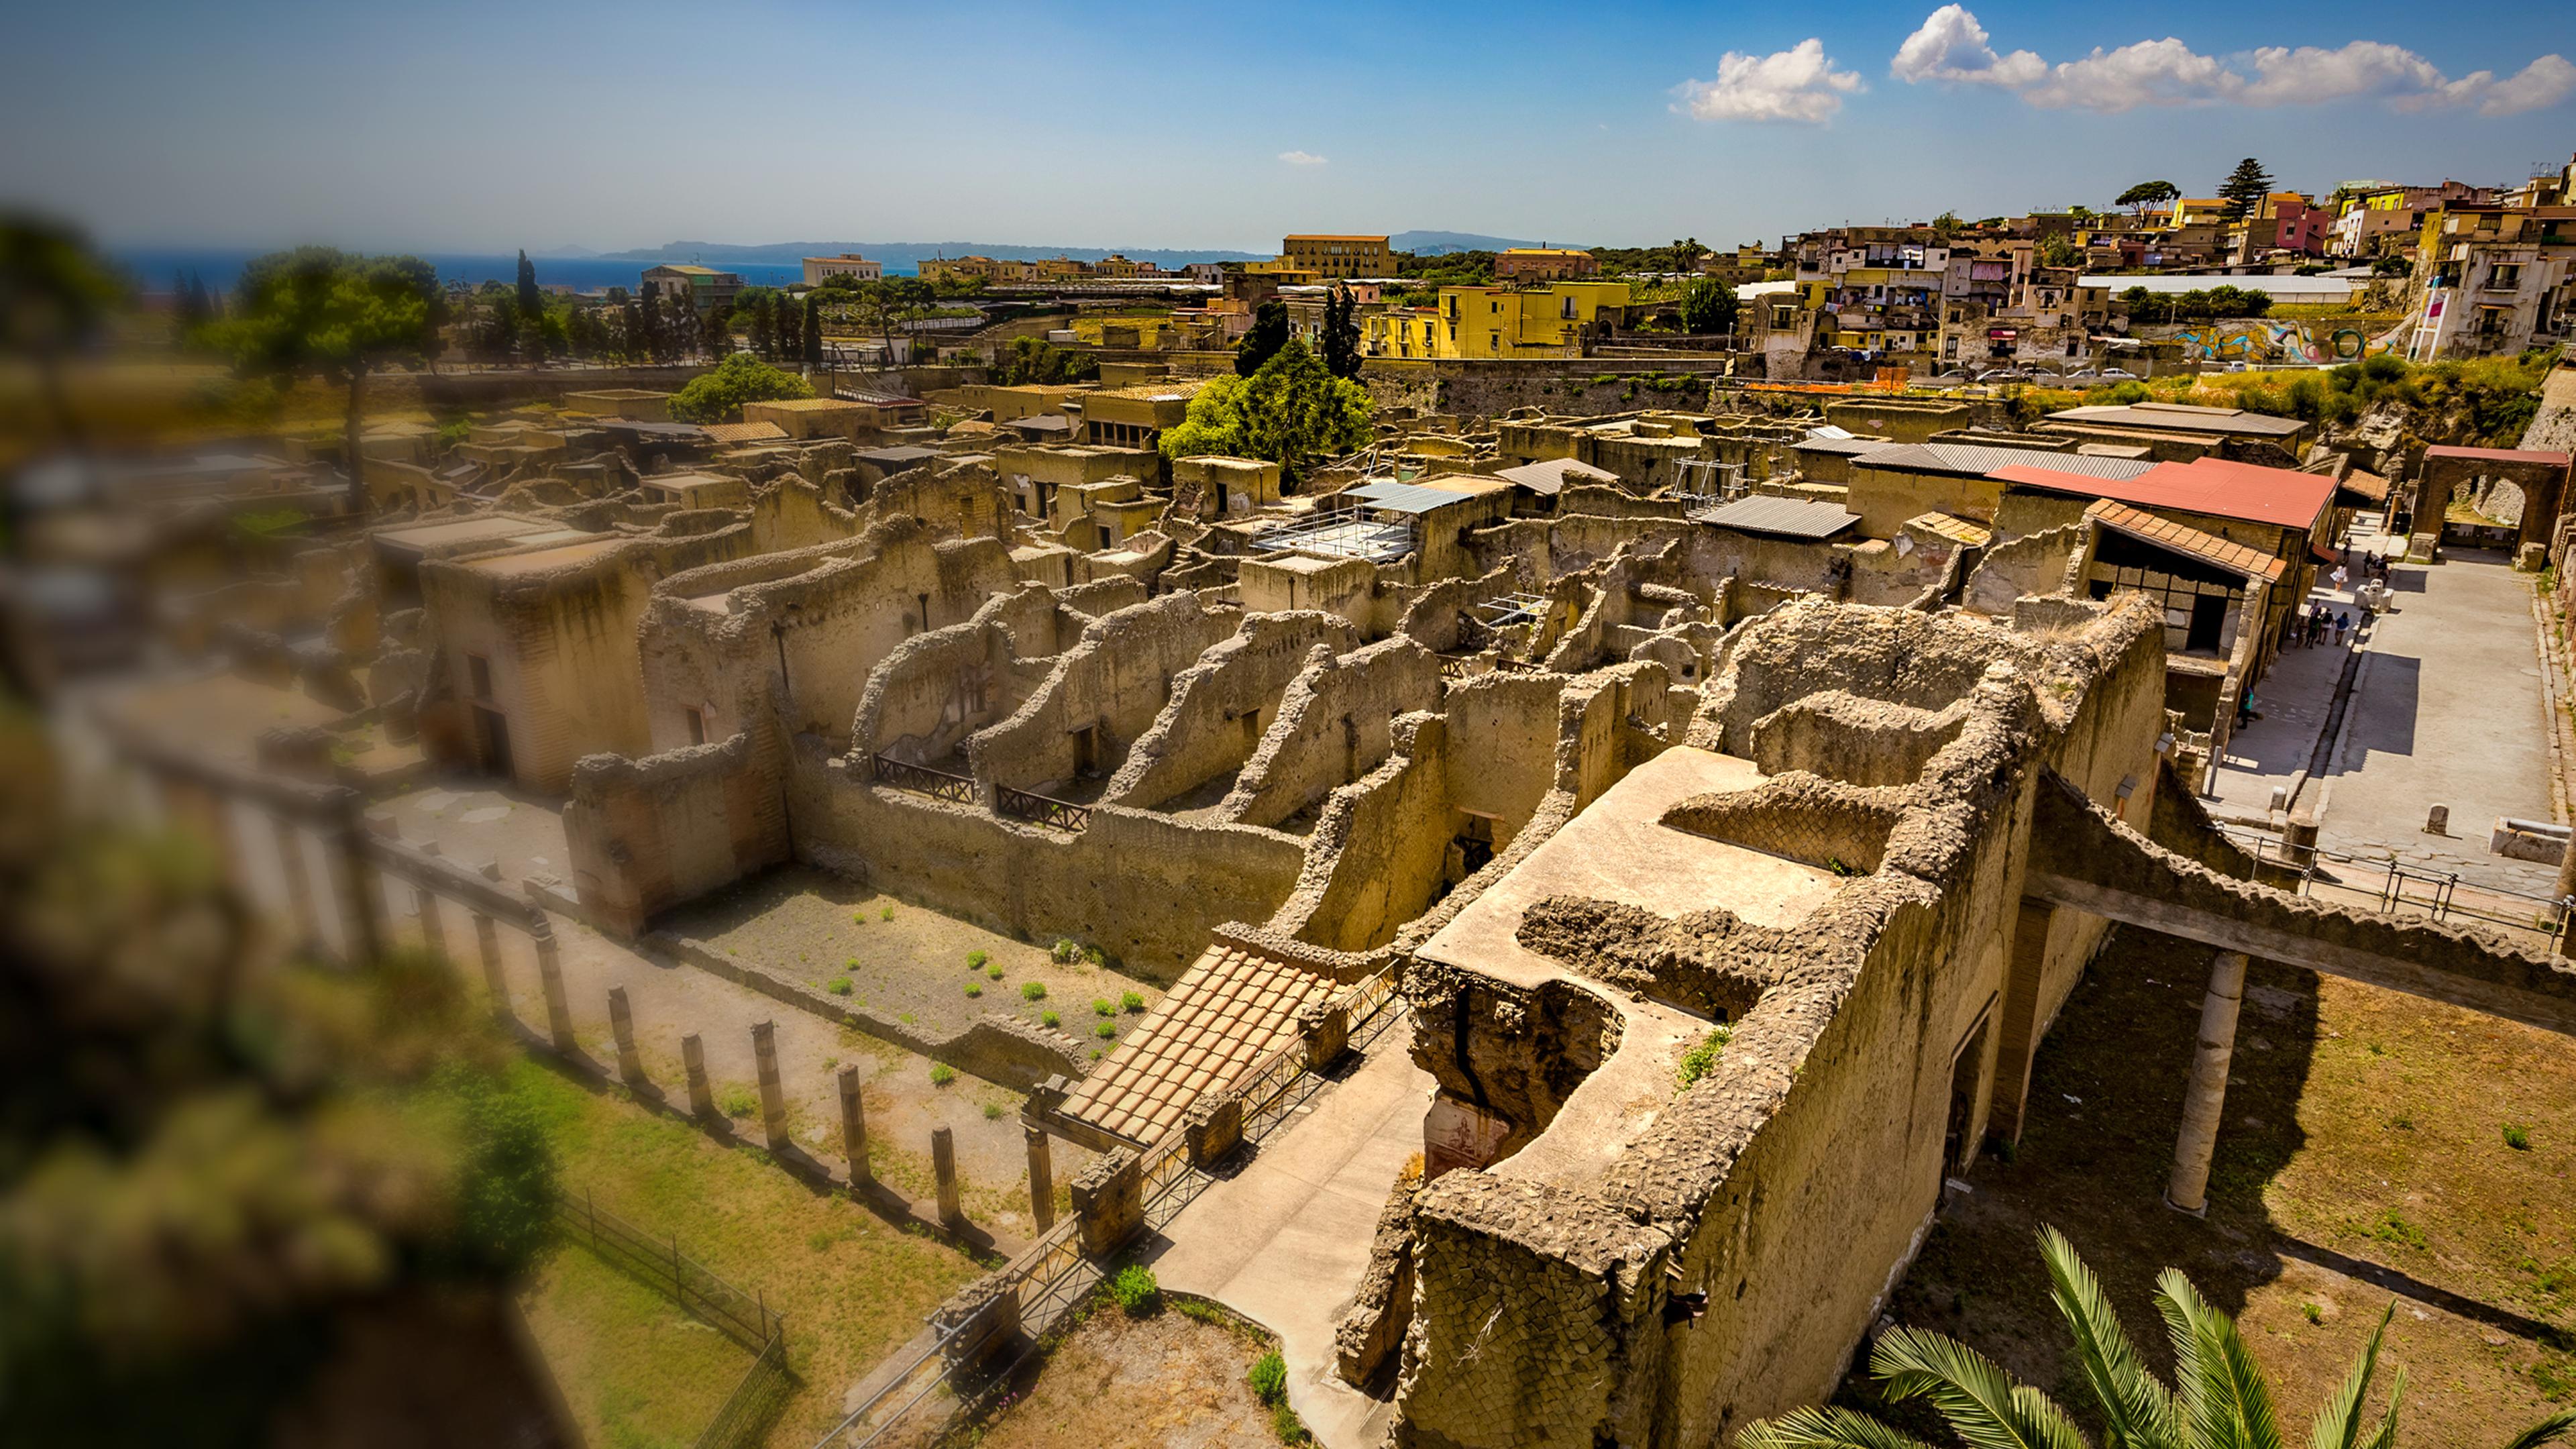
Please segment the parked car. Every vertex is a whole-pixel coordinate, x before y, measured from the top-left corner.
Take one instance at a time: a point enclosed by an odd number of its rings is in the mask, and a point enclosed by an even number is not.
[[[2106,381],[2140,380],[2138,375],[2120,368],[2109,368],[2101,371],[2099,376]]]

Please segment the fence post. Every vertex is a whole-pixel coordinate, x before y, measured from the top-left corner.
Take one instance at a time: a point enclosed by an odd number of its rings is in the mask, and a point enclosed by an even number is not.
[[[671,1248],[676,1299],[685,1310],[686,1304],[686,1281],[682,1266],[682,1260],[674,1233],[671,1238]]]
[[[857,1067],[853,1064],[839,1067],[837,1079],[841,1108],[844,1151],[848,1164],[850,1189],[855,1197],[873,1177],[868,1158],[864,1107]]]
[[[291,818],[282,814],[272,814],[271,819],[292,918],[298,931],[298,944],[305,949],[319,949],[320,935],[306,859],[298,828]]]
[[[424,946],[430,955],[444,965],[449,959],[437,898],[433,891],[414,882],[413,891],[415,911],[418,917]]]
[[[771,1152],[783,1151],[789,1144],[783,1097],[774,1039],[774,1021],[766,1021],[753,1025],[752,1033],[761,1103],[765,1139]]]
[[[691,1114],[702,1122],[714,1122],[716,1111],[699,1036],[693,1033],[682,1037],[682,1050]]]
[[[1052,1197],[1051,1146],[1048,1134],[1035,1124],[1024,1124],[1024,1132],[1032,1210],[1036,1231],[1042,1234],[1051,1229],[1055,1218]]]
[[[574,1035],[560,967],[558,944],[545,917],[539,915],[527,932],[535,947],[552,1044],[559,1053],[569,1056],[578,1052],[578,1045]]]
[[[938,1126],[932,1132],[932,1152],[936,1186],[937,1213],[940,1223],[954,1227],[962,1221],[952,1130],[946,1126]]]
[[[640,1090],[646,1082],[638,1051],[628,996],[624,985],[611,987],[608,994],[609,1012],[618,1058],[620,1076],[629,1088]]]
[[[472,916],[491,1009],[495,1019],[506,1024],[514,1018],[503,966],[496,922],[486,913],[477,910]]]

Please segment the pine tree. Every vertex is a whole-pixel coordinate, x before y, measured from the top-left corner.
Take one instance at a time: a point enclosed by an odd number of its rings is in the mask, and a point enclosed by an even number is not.
[[[777,301],[775,309],[775,330],[779,358],[792,360],[802,357],[802,342],[799,309],[794,299],[782,295]]]
[[[533,265],[523,249],[517,255],[517,301],[520,312],[527,316],[535,316],[543,312],[543,298],[537,284]]]
[[[2219,194],[2227,203],[2225,215],[2229,222],[2239,220],[2256,210],[2271,190],[2274,178],[2265,170],[2256,158],[2249,157],[2240,161],[2219,188]]]
[[[1356,380],[1362,365],[1359,330],[1356,318],[1356,302],[1346,287],[1337,285],[1327,297],[1321,350],[1323,363],[1330,376]]]
[[[766,294],[756,295],[750,307],[749,340],[752,351],[766,361],[776,357],[776,335],[774,311],[771,300]]]
[[[805,297],[802,324],[803,360],[808,370],[818,370],[823,366],[822,330],[818,296],[810,292]]]

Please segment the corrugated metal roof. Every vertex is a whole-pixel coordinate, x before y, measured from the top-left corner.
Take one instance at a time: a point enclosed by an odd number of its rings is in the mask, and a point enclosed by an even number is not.
[[[1364,500],[1369,507],[1411,514],[1422,514],[1467,500],[1477,494],[1388,481],[1378,481],[1358,485],[1345,490],[1338,496]]]
[[[1879,448],[1864,455],[1868,467],[1967,476],[1989,476],[2004,468],[2032,466],[2105,479],[2123,479],[2138,476],[2154,466],[2153,461],[1986,445],[1947,443],[1924,443]]]
[[[2044,463],[2002,470],[1995,476],[2010,484],[2085,497],[2108,498],[2149,509],[2165,509],[2291,528],[2314,529],[2337,485],[2328,476],[2206,458],[2187,463],[2163,463],[2134,478],[2108,479],[2072,475],[2057,465],[2064,459],[2051,454]]]
[[[2426,449],[2426,456],[2506,463],[2534,464],[2564,469],[2569,466],[2570,455],[2562,452],[2484,448],[2448,445],[2434,445]]]
[[[2243,410],[2154,402],[2125,405],[2088,405],[2050,413],[2045,421],[2089,423],[2160,430],[2265,437],[2288,437],[2308,426],[2295,418],[2282,418]]]
[[[2086,517],[2137,539],[2177,552],[2241,575],[2275,581],[2285,572],[2286,562],[2243,545],[2105,498],[2087,508]]]
[[[1743,532],[1808,539],[1825,539],[1857,523],[1859,514],[1830,503],[1758,495],[1739,499],[1721,506],[1689,515],[1694,521]]]

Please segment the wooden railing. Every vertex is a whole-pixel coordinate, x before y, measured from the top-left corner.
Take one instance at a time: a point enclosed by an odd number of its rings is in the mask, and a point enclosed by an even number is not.
[[[995,805],[999,814],[1071,832],[1078,832],[1088,827],[1093,810],[1087,806],[997,784]]]
[[[871,755],[873,773],[877,782],[941,799],[970,804],[975,800],[974,780],[970,777],[939,770],[928,766],[898,760],[883,754]]]

